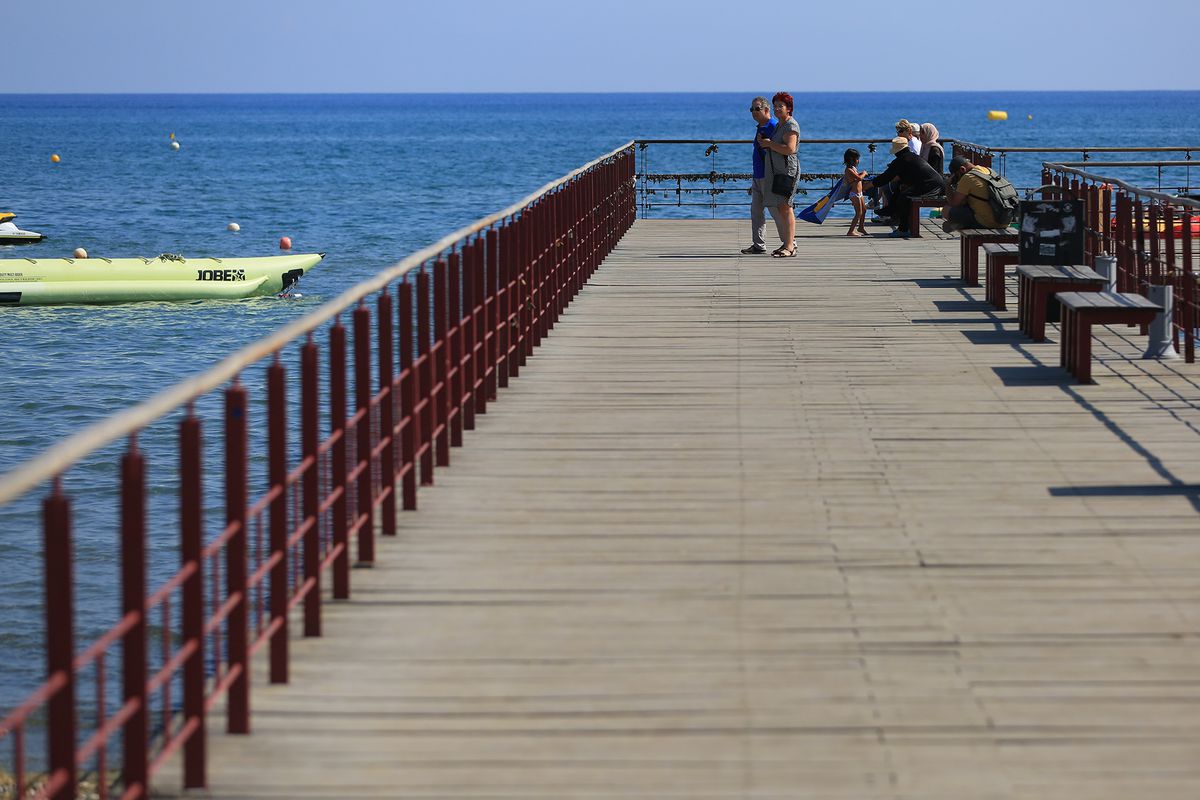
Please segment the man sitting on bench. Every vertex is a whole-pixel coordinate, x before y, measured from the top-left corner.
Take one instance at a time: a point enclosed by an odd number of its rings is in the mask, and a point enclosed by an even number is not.
[[[981,176],[993,174],[989,168],[975,165],[965,157],[957,156],[950,161],[950,177],[948,189],[948,206],[943,209],[943,230],[948,233],[958,230],[986,228],[1005,228],[997,220],[988,197],[988,188]]]
[[[862,183],[864,191],[874,186],[883,186],[895,181],[900,185],[892,200],[888,210],[898,228],[890,236],[907,238],[909,234],[910,214],[913,198],[941,195],[945,188],[942,176],[931,167],[928,162],[909,149],[908,140],[901,136],[891,141],[891,152],[895,157],[882,173]]]

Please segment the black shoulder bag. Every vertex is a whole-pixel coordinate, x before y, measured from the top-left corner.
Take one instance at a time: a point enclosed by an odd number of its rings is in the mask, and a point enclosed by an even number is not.
[[[773,194],[791,198],[797,181],[797,176],[790,175],[785,172],[781,173],[773,170],[773,177],[771,189]],[[772,158],[777,154],[772,150],[768,149],[768,153]]]

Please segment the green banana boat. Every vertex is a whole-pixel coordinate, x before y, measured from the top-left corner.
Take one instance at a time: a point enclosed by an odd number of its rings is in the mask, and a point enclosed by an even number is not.
[[[250,258],[193,258],[164,254],[156,258],[18,259],[0,260],[0,305],[22,305],[81,304],[208,299],[234,299],[281,294],[289,289],[324,257],[323,253]]]

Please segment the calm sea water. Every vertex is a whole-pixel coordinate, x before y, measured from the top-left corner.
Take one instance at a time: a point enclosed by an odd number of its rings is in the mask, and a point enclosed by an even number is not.
[[[0,96],[0,209],[18,212],[18,224],[51,237],[35,247],[0,248],[0,258],[69,256],[80,245],[94,256],[245,256],[276,254],[278,237],[290,235],[296,252],[325,251],[328,259],[301,283],[304,300],[0,309],[0,471],[5,471],[72,432],[199,370],[440,236],[504,206],[581,164],[633,138],[750,138],[749,94],[289,96]],[[1200,145],[1200,92],[1148,93],[1064,93],[796,94],[802,138],[889,138],[897,118],[936,122],[943,136],[1009,146]],[[42,678],[38,497],[33,495],[0,511],[0,714]],[[102,515],[84,520],[77,531],[78,629],[85,640],[116,618],[115,543]],[[72,472],[72,489],[81,507],[112,480],[114,448]],[[701,172],[712,168],[701,147],[652,153],[655,167]],[[841,146],[811,147],[800,153],[805,172],[839,171]],[[1008,172],[1020,186],[1034,185],[1041,156],[1010,158]],[[750,148],[722,146],[716,168],[745,171]],[[162,570],[176,558],[172,536],[153,540],[151,559]],[[986,111],[1006,108],[1009,122],[987,122]],[[168,148],[171,132],[182,145],[177,153]],[[238,235],[224,230],[231,220],[242,225]],[[888,160],[877,152],[874,167]]]

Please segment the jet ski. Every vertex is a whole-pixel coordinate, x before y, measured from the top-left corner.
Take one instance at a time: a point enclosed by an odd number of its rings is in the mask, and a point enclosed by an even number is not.
[[[31,244],[41,242],[45,237],[39,233],[19,229],[12,221],[16,216],[11,212],[0,212],[0,245],[19,244]]]

